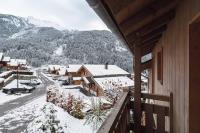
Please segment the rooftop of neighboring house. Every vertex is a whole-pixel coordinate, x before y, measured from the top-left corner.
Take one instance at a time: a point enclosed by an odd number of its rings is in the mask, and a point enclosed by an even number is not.
[[[64,67],[66,66],[56,65],[48,65],[48,68],[51,70],[58,70],[63,67]]]
[[[121,76],[117,77],[106,77],[98,78],[94,78],[94,81],[104,90],[111,89],[117,87],[115,88],[119,88],[122,87],[120,88],[127,87],[133,87],[134,85],[134,81],[129,78],[125,76]]]
[[[11,58],[7,56],[5,57],[3,57],[2,61],[6,62],[10,62],[10,60]]]
[[[75,64],[72,64],[68,65],[66,69],[67,69],[67,72],[78,72],[78,71],[82,66],[83,65]]]
[[[26,65],[26,63],[27,63],[25,59],[10,59],[10,62],[8,64],[11,66]]]
[[[126,71],[115,65],[93,65],[95,64],[90,65],[86,64],[88,65],[83,65],[83,67],[87,69],[93,76],[103,76],[118,75],[128,75],[131,74]]]

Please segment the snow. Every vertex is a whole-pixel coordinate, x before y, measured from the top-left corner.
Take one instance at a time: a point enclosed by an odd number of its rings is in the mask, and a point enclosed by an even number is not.
[[[26,18],[26,21],[28,21],[28,23],[32,24],[38,27],[53,27],[59,30],[63,30],[66,29],[62,26],[61,26],[55,22],[48,21],[46,20],[42,20],[35,18],[31,16],[30,16]]]
[[[6,94],[1,91],[0,92],[0,105],[3,105],[5,103],[16,99],[22,97],[29,95],[31,94],[26,94],[14,95],[16,94],[10,95]]]
[[[0,84],[4,82],[5,79],[4,78],[0,78]]]
[[[115,51],[124,52],[122,51],[127,51],[127,49],[121,46],[120,47],[120,43],[117,39],[116,44],[115,48],[117,50]]]
[[[4,57],[2,61],[7,62],[11,61],[10,60],[10,57]]]
[[[17,80],[16,79],[14,80],[4,87],[2,88],[8,89],[17,88]],[[21,81],[19,79],[19,85],[18,83],[19,87],[20,88],[24,88],[31,89],[32,87],[22,84],[20,84]]]
[[[115,65],[108,65],[108,69],[105,69],[105,65],[84,65],[85,68],[94,76],[98,76],[113,75],[129,75],[129,73]]]
[[[63,53],[63,46],[59,46],[54,52],[54,55],[57,56],[61,56]]]
[[[13,72],[11,71],[6,71],[0,74],[0,76],[1,78],[8,75],[9,74]]]
[[[19,64],[22,65],[26,65],[26,63],[27,63],[25,59],[10,59],[10,62],[8,64],[11,66],[18,66]]]
[[[3,57],[3,53],[0,53],[0,61],[1,61]]]
[[[84,82],[87,84],[91,83],[88,81],[86,77],[83,77]]]
[[[121,88],[128,87],[133,87],[134,85],[134,81],[129,78],[124,76],[119,76],[121,77],[110,77],[98,78],[94,78],[94,80],[97,84],[98,82],[99,87],[100,85],[102,89],[105,90],[109,89],[111,87],[117,87]]]
[[[67,71],[68,72],[78,72],[78,71],[82,66],[83,65],[70,64],[69,66],[68,64]]]
[[[40,109],[44,106],[45,102],[45,96],[43,96],[30,102],[25,104],[25,105],[20,107],[13,110],[8,111],[4,116],[0,117],[0,129],[14,130],[23,125],[20,124],[28,124],[27,121],[30,121],[40,113]],[[17,123],[17,125],[15,125],[14,123]],[[12,127],[12,123],[14,125]]]
[[[73,80],[81,80],[83,78],[81,77],[73,77]]]

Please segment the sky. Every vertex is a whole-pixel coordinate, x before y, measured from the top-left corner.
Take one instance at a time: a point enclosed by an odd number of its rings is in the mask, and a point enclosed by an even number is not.
[[[0,0],[0,13],[3,14],[10,14],[18,16],[25,17],[31,16],[37,19],[49,21],[54,22],[58,24],[66,29],[73,30],[109,30],[106,26],[102,21],[89,6],[85,0]]]

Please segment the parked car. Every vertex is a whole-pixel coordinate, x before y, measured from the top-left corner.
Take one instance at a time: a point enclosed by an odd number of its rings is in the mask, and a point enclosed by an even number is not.
[[[28,86],[26,87],[12,88],[3,88],[3,92],[8,94],[21,93],[30,93],[36,88],[34,87]]]
[[[34,79],[32,80],[26,80],[20,81],[20,85],[21,84],[32,86],[35,86],[40,84],[40,82],[38,80]]]

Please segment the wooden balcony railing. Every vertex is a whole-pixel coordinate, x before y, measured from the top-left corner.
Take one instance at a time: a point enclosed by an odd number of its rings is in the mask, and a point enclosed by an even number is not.
[[[142,105],[141,109],[142,107],[141,128],[141,132],[146,133],[168,133],[166,132],[172,133],[173,131],[173,109],[172,111],[173,105],[173,98],[172,93],[168,96],[159,95],[142,93],[142,99],[141,97]],[[123,94],[114,107],[112,111],[108,117],[99,129],[97,133],[128,133],[133,132],[135,131],[134,122],[134,102],[133,93],[129,92],[123,92]]]

